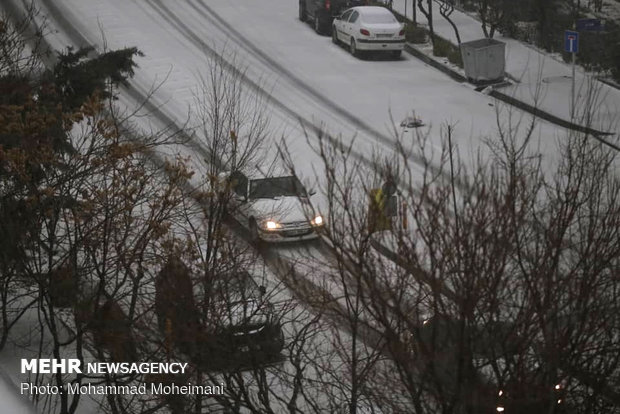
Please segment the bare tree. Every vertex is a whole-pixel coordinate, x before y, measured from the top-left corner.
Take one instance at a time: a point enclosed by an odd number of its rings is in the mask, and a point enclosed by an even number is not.
[[[206,75],[198,79],[198,86],[195,92],[195,107],[194,116],[198,123],[196,129],[201,132],[195,140],[204,156],[204,166],[205,176],[196,195],[207,221],[207,244],[204,248],[205,266],[210,266],[210,260],[217,256],[218,243],[221,239],[222,222],[230,211],[231,183],[224,180],[220,174],[236,171],[270,170],[267,147],[273,143],[273,139],[270,135],[270,119],[267,112],[268,97],[261,90],[261,85],[248,83],[242,64],[233,57],[231,62],[227,61],[223,53],[207,59],[208,70]]]
[[[19,135],[19,126],[15,123],[17,117],[15,97],[26,97],[31,93],[37,77],[42,71],[41,58],[45,52],[40,46],[43,32],[31,33],[30,24],[38,13],[33,4],[29,4],[22,16],[10,14],[4,9],[0,17],[0,107],[2,108],[3,118],[0,134],[3,138],[0,147],[0,284],[0,350],[4,348],[12,328],[35,302],[29,285],[21,276],[23,256],[19,246],[28,222],[23,213],[24,204],[17,200],[23,187],[23,180],[11,180],[10,147],[11,136]]]
[[[503,0],[478,0],[475,2],[477,11],[481,21],[481,27],[486,38],[493,38],[494,35],[497,28],[501,26],[510,6]]]
[[[432,42],[434,42],[434,38],[435,36],[434,32],[433,19],[433,15],[432,0],[427,0],[426,6],[424,5],[423,0],[417,0],[417,6],[422,13],[426,18],[428,23],[430,36]]]
[[[33,1],[25,6],[23,12],[19,13],[8,6],[1,11],[0,18],[0,78],[13,77],[33,79],[43,71],[43,60],[47,51],[42,47],[42,42],[46,29],[45,23],[41,24],[39,30],[33,31],[31,25],[35,18],[41,18],[40,14]]]
[[[460,34],[457,26],[450,17],[454,11],[454,5],[453,0],[435,0],[439,6],[440,15],[446,19],[453,29],[457,40],[457,44],[460,45],[461,41]]]

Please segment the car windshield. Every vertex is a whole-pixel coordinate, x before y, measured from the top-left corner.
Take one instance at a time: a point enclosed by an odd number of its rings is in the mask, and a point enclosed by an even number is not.
[[[238,301],[244,301],[250,298],[254,298],[259,297],[259,290],[258,286],[249,273],[245,272],[233,272],[229,273],[224,273],[213,279],[211,282],[210,290],[212,295],[219,300],[224,299],[229,302]]]
[[[283,197],[290,196],[306,196],[306,192],[300,181],[295,176],[291,176],[287,177],[269,178],[252,180],[250,184],[250,199]]]
[[[388,13],[373,13],[369,14],[362,15],[362,20],[366,23],[374,24],[397,23],[396,19],[392,14]]]
[[[224,326],[236,326],[247,323],[264,323],[267,318],[265,311],[266,306],[262,299],[262,295],[258,286],[249,274],[245,272],[219,275],[219,277],[212,282],[210,297],[212,298],[211,309],[214,322]]]

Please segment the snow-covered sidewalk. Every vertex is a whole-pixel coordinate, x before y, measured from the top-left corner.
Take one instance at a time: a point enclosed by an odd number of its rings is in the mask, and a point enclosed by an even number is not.
[[[20,395],[18,387],[12,380],[3,370],[0,365],[0,399],[2,405],[1,408],[3,413],[20,414],[35,414],[36,412],[33,406],[25,396]]]
[[[572,69],[570,64],[562,62],[560,56],[553,56],[532,46],[511,38],[505,37],[498,33],[493,38],[506,43],[506,72],[510,77],[519,81],[502,89],[503,93],[567,121],[571,120],[571,85]],[[597,108],[596,115],[590,127],[602,131],[617,133],[620,114],[620,90],[614,88],[594,79],[581,68],[577,66],[575,87],[576,103],[576,115],[591,108]],[[484,37],[480,21],[465,13],[455,10],[451,17],[458,28],[462,43]],[[439,5],[433,1],[433,25],[436,33],[454,44],[458,44],[452,26],[439,14]],[[412,0],[393,0],[393,9],[412,19]],[[416,16],[417,23],[428,24],[424,15],[418,10]],[[592,85],[596,91],[595,97],[587,98]]]

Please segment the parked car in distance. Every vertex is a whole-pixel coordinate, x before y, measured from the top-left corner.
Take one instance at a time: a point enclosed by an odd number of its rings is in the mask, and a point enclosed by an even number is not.
[[[362,53],[370,51],[386,51],[396,58],[400,57],[405,44],[405,32],[404,27],[387,8],[375,6],[361,6],[348,9],[334,19],[332,30],[332,39],[335,44],[342,43],[349,47],[351,54],[360,58]]]
[[[354,1],[346,0],[299,0],[299,19],[303,22],[311,22],[316,33],[320,34],[330,29],[334,17],[340,14],[345,9],[356,4],[361,3],[361,0]]]
[[[311,211],[309,198],[312,194],[308,193],[297,177],[293,176],[285,176],[249,177],[240,171],[236,171],[227,175],[233,193],[228,211],[242,224],[247,227],[253,241],[284,242],[314,239],[318,237],[318,233],[325,223],[325,219],[319,214],[315,214],[309,219],[306,215]]]

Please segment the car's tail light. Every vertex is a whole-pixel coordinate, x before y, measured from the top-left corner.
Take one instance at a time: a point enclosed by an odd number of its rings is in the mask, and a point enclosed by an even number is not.
[[[326,10],[330,10],[331,6],[331,2],[330,0],[326,0],[325,3],[325,8]]]
[[[360,33],[363,35],[368,36],[370,36],[370,32],[368,30],[364,29],[360,29]]]
[[[403,29],[399,32],[399,36],[404,36],[405,34],[405,30]]]

